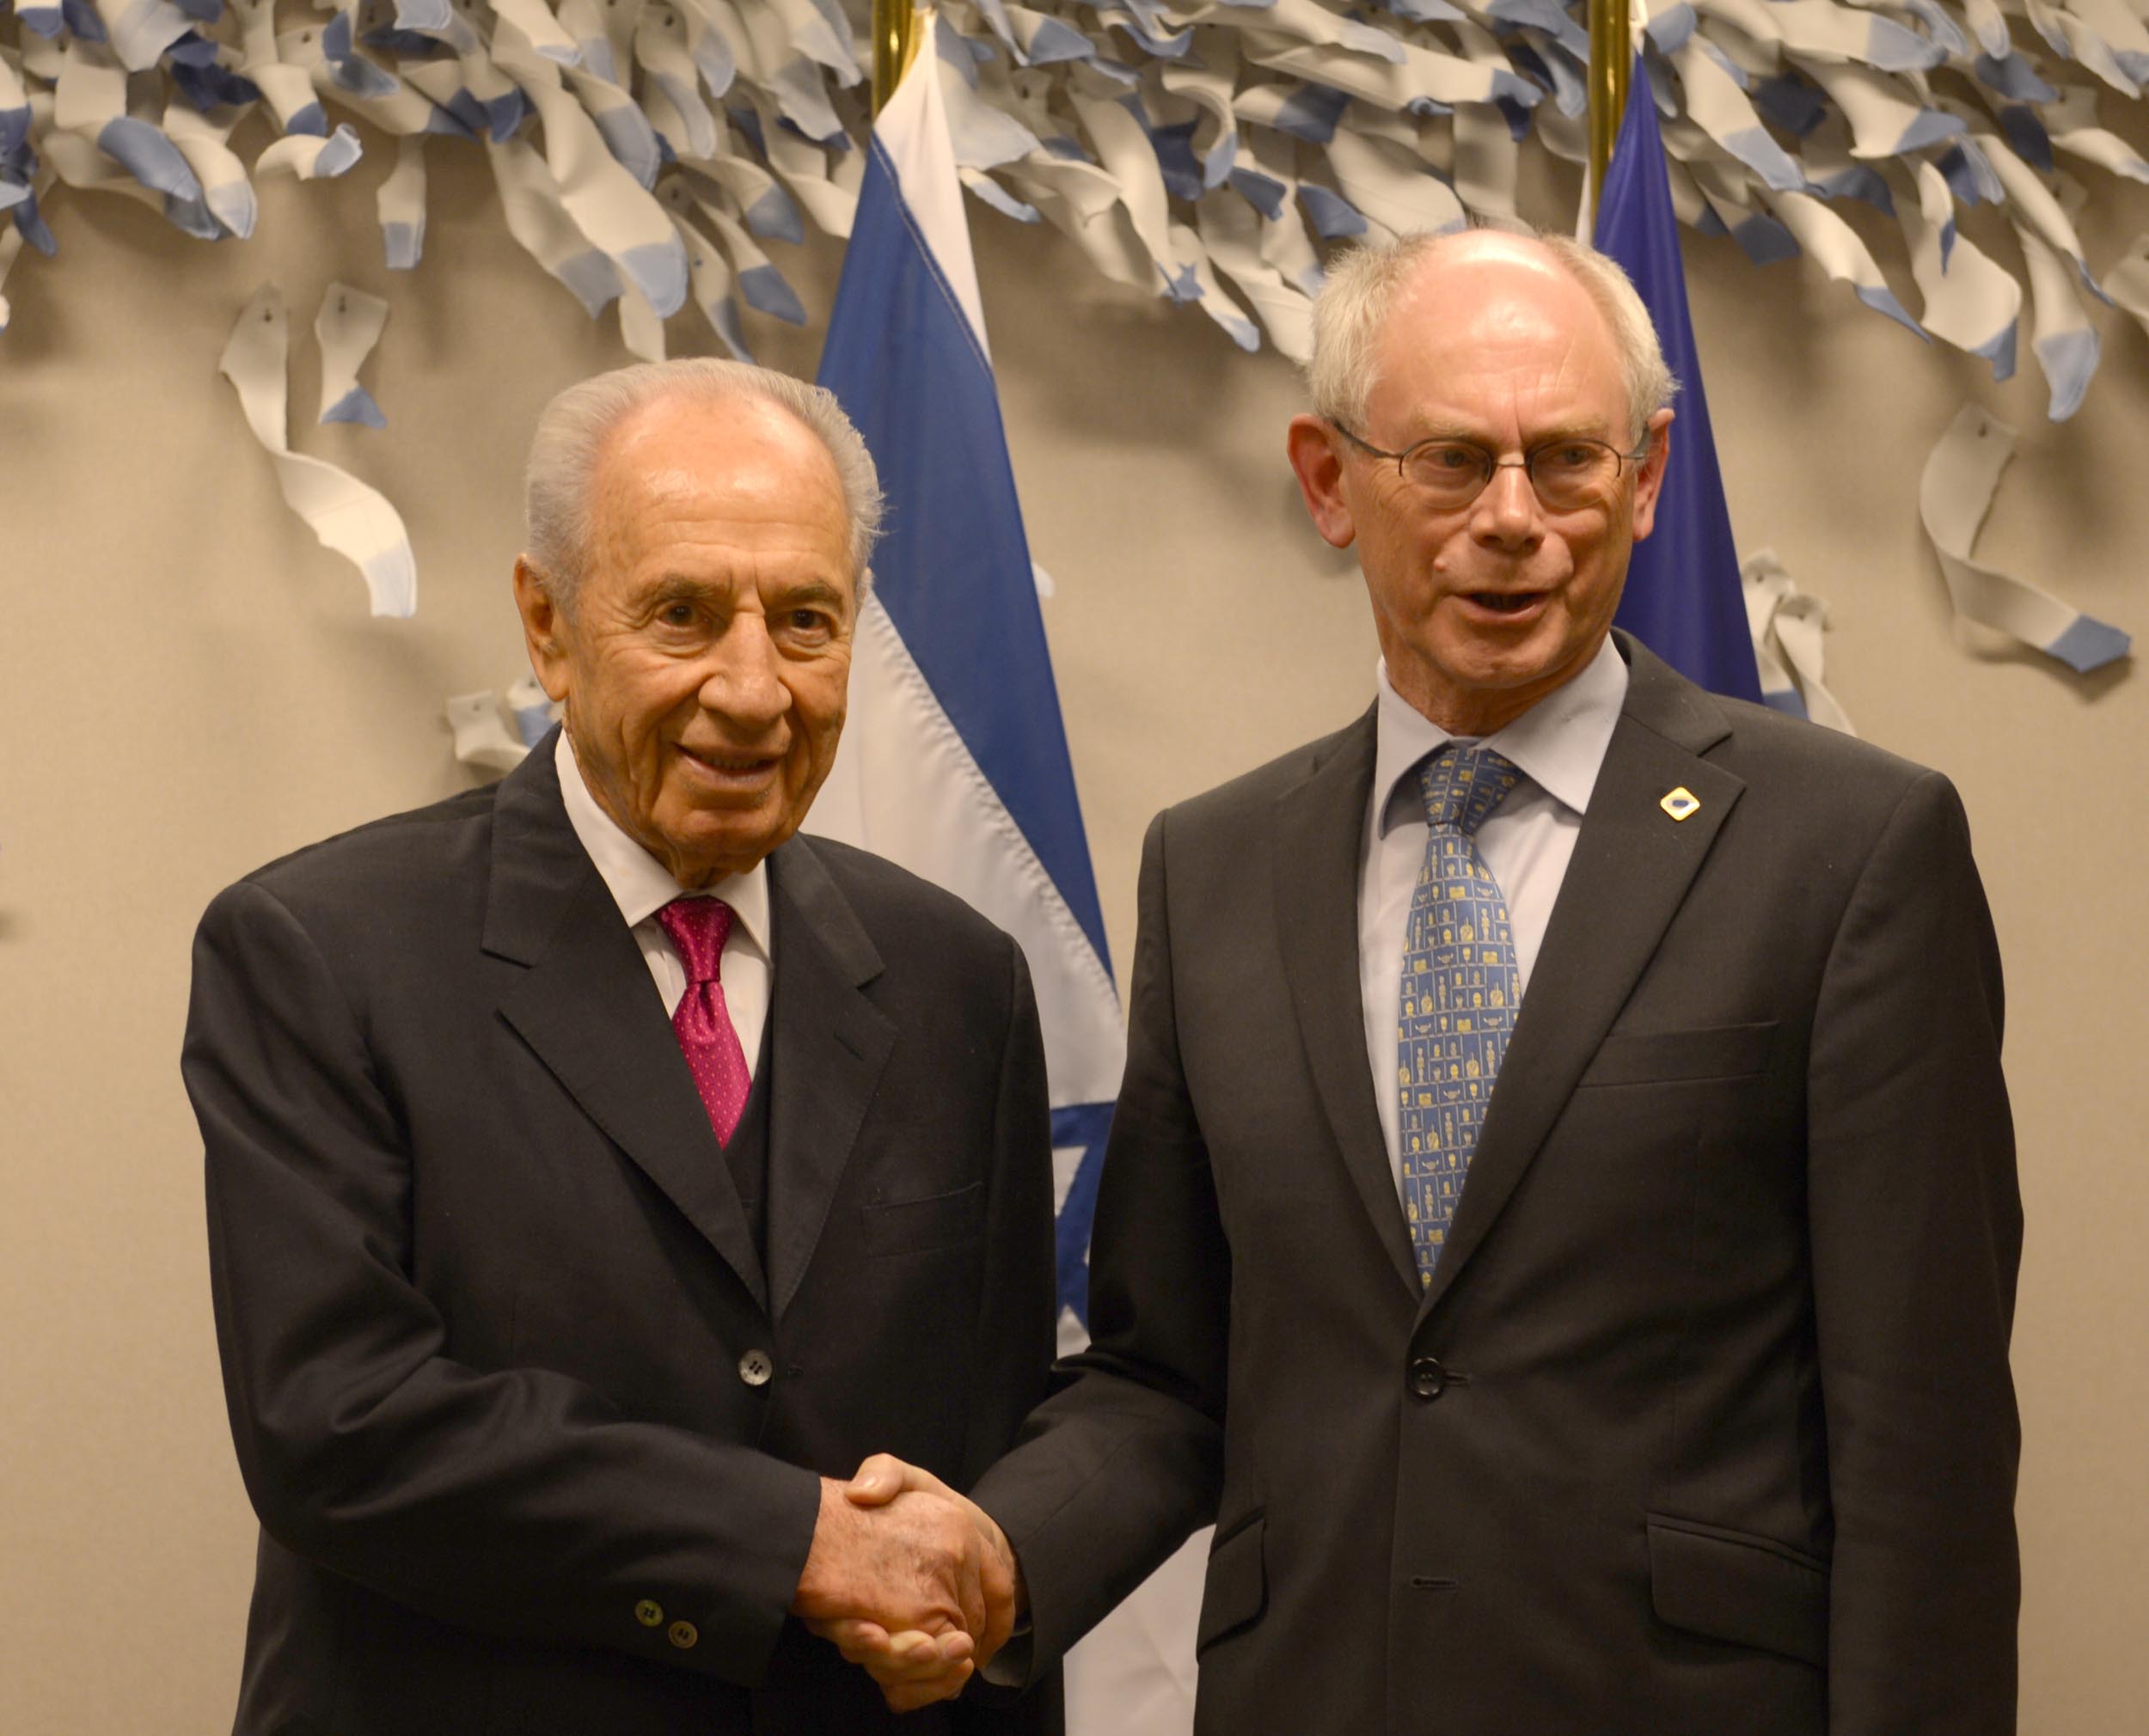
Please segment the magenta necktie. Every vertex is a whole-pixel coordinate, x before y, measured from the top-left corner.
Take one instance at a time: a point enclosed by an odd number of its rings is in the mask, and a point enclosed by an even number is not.
[[[720,981],[721,952],[735,917],[731,907],[713,897],[682,897],[662,908],[656,915],[683,963],[689,983],[672,1016],[675,1033],[719,1142],[728,1143],[744,1112],[751,1083],[740,1041],[731,1020]]]

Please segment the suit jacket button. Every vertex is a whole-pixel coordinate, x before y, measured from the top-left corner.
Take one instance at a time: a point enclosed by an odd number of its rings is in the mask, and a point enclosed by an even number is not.
[[[683,1620],[673,1623],[668,1631],[668,1638],[674,1647],[682,1650],[692,1648],[698,1641],[698,1631],[693,1624]]]
[[[739,1376],[746,1385],[756,1388],[767,1385],[773,1377],[774,1366],[772,1360],[765,1351],[757,1348],[750,1350],[742,1356],[738,1366]]]
[[[1448,1372],[1440,1361],[1430,1357],[1418,1357],[1411,1360],[1408,1366],[1408,1383],[1410,1391],[1417,1397],[1429,1402],[1440,1397],[1448,1382]]]
[[[660,1605],[652,1600],[644,1598],[636,1605],[634,1613],[637,1621],[645,1627],[654,1628],[663,1624],[664,1612]]]

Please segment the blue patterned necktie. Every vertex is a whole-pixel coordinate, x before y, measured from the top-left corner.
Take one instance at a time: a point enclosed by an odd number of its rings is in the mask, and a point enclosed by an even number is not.
[[[1520,770],[1495,752],[1450,744],[1420,765],[1418,777],[1429,822],[1427,850],[1408,914],[1399,993],[1398,1076],[1403,1201],[1423,1285],[1429,1285],[1441,1256],[1521,996],[1508,908],[1498,883],[1482,861],[1473,841],[1478,828],[1519,781]]]

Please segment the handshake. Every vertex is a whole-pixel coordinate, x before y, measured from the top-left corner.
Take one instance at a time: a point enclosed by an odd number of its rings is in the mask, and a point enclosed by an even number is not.
[[[925,1471],[885,1453],[867,1458],[848,1484],[823,1478],[815,1533],[791,1608],[814,1633],[834,1642],[846,1660],[867,1670],[892,1710],[903,1713],[954,1696],[1007,1640],[1018,1618],[1022,1596],[1018,1565],[1001,1529],[983,1511]]]

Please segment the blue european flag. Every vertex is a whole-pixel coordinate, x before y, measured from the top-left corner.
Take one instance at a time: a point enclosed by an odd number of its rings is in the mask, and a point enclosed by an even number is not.
[[[1595,215],[1593,244],[1626,269],[1652,316],[1667,362],[1681,383],[1667,471],[1650,536],[1636,544],[1616,620],[1687,677],[1717,693],[1759,703],[1761,696],[1734,541],[1688,310],[1676,220],[1646,70],[1637,55],[1626,107]]]

